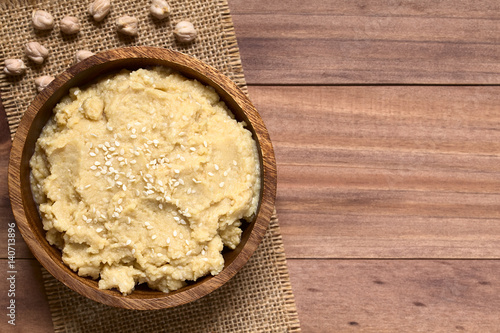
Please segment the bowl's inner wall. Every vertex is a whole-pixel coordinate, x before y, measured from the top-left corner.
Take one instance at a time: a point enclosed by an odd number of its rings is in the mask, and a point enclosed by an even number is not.
[[[188,78],[197,80],[214,88],[238,121],[245,121],[247,129],[251,132],[254,139],[257,143],[259,156],[262,182],[263,160],[261,151],[257,136],[251,122],[238,104],[227,92],[208,77],[206,77],[189,67],[159,59],[144,58],[140,59],[134,58],[130,59],[119,59],[98,64],[82,71],[78,71],[78,64],[67,70],[74,76],[52,94],[43,105],[39,105],[39,110],[34,119],[29,130],[24,147],[21,164],[21,185],[23,196],[23,203],[28,221],[36,223],[37,228],[33,228],[39,243],[46,244],[45,248],[61,261],[61,254],[59,250],[48,245],[36,204],[33,198],[30,183],[30,170],[29,161],[34,152],[36,142],[44,126],[53,114],[53,109],[58,102],[69,93],[70,88],[83,86],[96,81],[100,77],[125,69],[133,70],[155,66],[162,66],[172,68]],[[250,236],[255,222],[255,218],[249,223],[243,223],[243,231],[240,244],[233,251],[224,251],[225,268],[238,256]],[[139,288],[127,297],[134,298],[156,297],[163,293],[145,288]],[[193,287],[191,284],[169,294],[177,293]],[[97,282],[89,278],[84,278],[86,284],[97,284]],[[211,275],[196,280],[200,282],[213,278]],[[261,183],[260,200],[265,186]],[[106,291],[120,295],[116,290]],[[64,268],[72,273],[76,274],[65,266]],[[261,209],[259,204],[257,212]],[[29,107],[36,107],[35,104]]]

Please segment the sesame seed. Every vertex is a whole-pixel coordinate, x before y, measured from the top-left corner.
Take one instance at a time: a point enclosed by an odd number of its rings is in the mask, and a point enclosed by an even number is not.
[[[222,188],[224,186],[224,182],[222,182],[218,185]]]
[[[109,150],[110,151],[112,152],[115,151],[115,147],[110,147]]]
[[[203,142],[203,143],[206,148],[208,146],[206,141]]]
[[[191,194],[192,189],[190,188],[188,188],[187,193],[187,194]]]
[[[196,148],[192,147],[190,147],[190,150],[194,152],[195,150],[196,152]]]
[[[87,220],[88,219],[86,215],[82,215],[82,219],[85,220]]]
[[[201,260],[208,261],[208,258],[204,258]]]
[[[90,187],[92,185],[90,184],[86,185],[84,188],[86,189]]]
[[[100,232],[103,231],[103,228],[100,227],[96,229],[96,232]]]
[[[119,205],[123,202],[123,198],[121,198],[117,201],[118,205]]]
[[[181,219],[179,217],[175,216],[174,215],[174,220],[178,221]]]
[[[136,133],[136,129],[134,128],[133,127],[131,131],[133,135],[134,134]]]
[[[184,115],[183,114],[182,118],[185,122],[186,121],[189,119]]]
[[[135,254],[135,249],[132,249],[131,253],[134,254]]]
[[[133,134],[129,136],[131,137],[130,138],[134,139],[138,137],[134,134]]]
[[[192,178],[193,182],[199,184],[197,183],[201,183],[201,181],[199,181],[194,178],[193,179]]]
[[[219,166],[216,164],[214,164],[214,166],[215,170],[219,170]]]
[[[146,127],[143,127],[141,131],[144,133],[145,131],[146,133]]]
[[[126,185],[124,183],[122,187],[123,191],[126,191],[127,189]]]
[[[214,176],[215,175],[211,172],[208,172],[209,177],[210,176]]]
[[[101,172],[98,171],[95,175],[97,177],[101,175]],[[92,167],[91,168],[92,170]]]
[[[106,141],[104,144],[105,146],[109,148],[110,147],[110,143]]]
[[[97,137],[97,135],[93,133],[91,133],[89,134],[95,137]]]
[[[154,235],[151,237],[153,240],[157,238],[157,235]]]
[[[120,146],[120,143],[117,141],[115,141],[115,146],[118,147]]]
[[[158,258],[159,257],[162,257],[164,255],[161,253],[157,253]]]
[[[228,174],[228,171],[226,171],[222,174],[225,176],[229,175]]]
[[[173,235],[175,238],[177,235],[177,230],[174,230]]]
[[[193,252],[190,250],[185,254],[188,256]]]
[[[186,239],[185,242],[188,246],[189,244],[189,240]]]
[[[159,205],[160,210],[161,209],[163,209],[163,205],[161,202]]]
[[[126,245],[130,245],[132,241],[129,239],[128,239],[125,244]]]
[[[91,170],[95,170],[98,168],[94,165],[90,167]],[[100,174],[100,173],[99,172],[99,174]]]
[[[90,156],[95,157],[96,155],[94,152],[90,152],[89,154]]]
[[[174,171],[177,175],[178,174],[181,172],[177,169],[174,169]]]
[[[97,166],[101,165],[99,164],[101,163],[97,161],[96,160],[94,164]]]
[[[234,160],[233,159],[233,163],[236,167],[237,166],[237,162]]]
[[[182,156],[180,156],[180,160],[183,161],[185,161],[185,158]]]
[[[131,160],[130,163],[132,164],[136,164],[136,160]]]

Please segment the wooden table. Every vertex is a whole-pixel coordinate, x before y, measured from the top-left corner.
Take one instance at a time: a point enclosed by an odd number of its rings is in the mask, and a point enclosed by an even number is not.
[[[500,330],[500,155],[500,2],[491,0],[478,1],[316,1],[231,0],[230,4],[250,95],[267,125],[274,143],[278,162],[279,184],[277,204],[292,283],[303,332],[456,332],[491,332]],[[39,266],[17,235],[17,332],[49,332],[53,330],[41,282]],[[2,262],[0,273],[2,308],[5,313],[6,277],[6,224],[12,221],[6,189],[6,171],[10,141],[6,125],[2,118],[0,153],[0,211]],[[7,331],[5,314],[0,324],[0,331]]]

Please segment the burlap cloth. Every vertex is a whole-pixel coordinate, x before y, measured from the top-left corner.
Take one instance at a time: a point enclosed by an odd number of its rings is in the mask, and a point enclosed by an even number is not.
[[[0,0],[0,52],[2,60],[8,58],[22,58],[29,67],[27,74],[20,78],[12,78],[0,73],[0,91],[13,136],[24,111],[36,94],[33,79],[38,76],[48,74],[58,74],[73,63],[75,51],[81,49],[97,52],[120,46],[145,45],[171,48],[194,56],[217,68],[234,80],[243,91],[247,91],[231,17],[226,1],[169,0],[172,13],[170,19],[156,22],[149,14],[150,0],[114,0],[110,15],[102,23],[95,23],[86,12],[89,1],[68,0],[54,1]],[[44,271],[44,283],[56,332],[299,332],[300,328],[287,268],[278,221],[275,215],[263,241],[248,263],[230,282],[211,294],[193,303],[170,309],[151,311],[135,311],[113,308],[90,300],[72,291]],[[53,13],[57,23],[65,14],[79,17],[83,29],[77,37],[68,37],[61,34],[57,26],[50,32],[35,32],[31,25],[31,14],[34,9],[43,9]],[[177,44],[172,33],[173,27],[179,20],[189,20],[196,26],[199,35],[195,43],[188,45]],[[38,66],[27,60],[24,54],[24,44],[29,41],[38,41],[50,49],[50,56],[45,64]],[[135,38],[119,36],[114,30],[116,18],[124,14],[136,16],[139,20],[139,36]]]

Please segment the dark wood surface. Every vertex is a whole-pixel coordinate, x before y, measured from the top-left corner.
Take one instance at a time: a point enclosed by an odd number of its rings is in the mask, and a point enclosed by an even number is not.
[[[305,1],[291,0],[276,2],[234,0],[230,3],[251,99],[265,121],[275,148],[278,166],[277,208],[301,325],[304,332],[496,332],[500,326],[500,205],[500,96],[499,39],[500,5],[495,1]],[[18,237],[19,272],[19,312],[17,332],[33,331],[51,332],[51,325],[37,265]],[[6,174],[0,179],[0,216],[2,228],[11,220],[6,192]],[[1,123],[0,167],[5,170],[9,142],[6,125]],[[2,253],[6,253],[6,236],[4,230],[0,234]],[[0,278],[5,281],[7,271],[3,268]],[[0,331],[7,326],[3,320]]]

